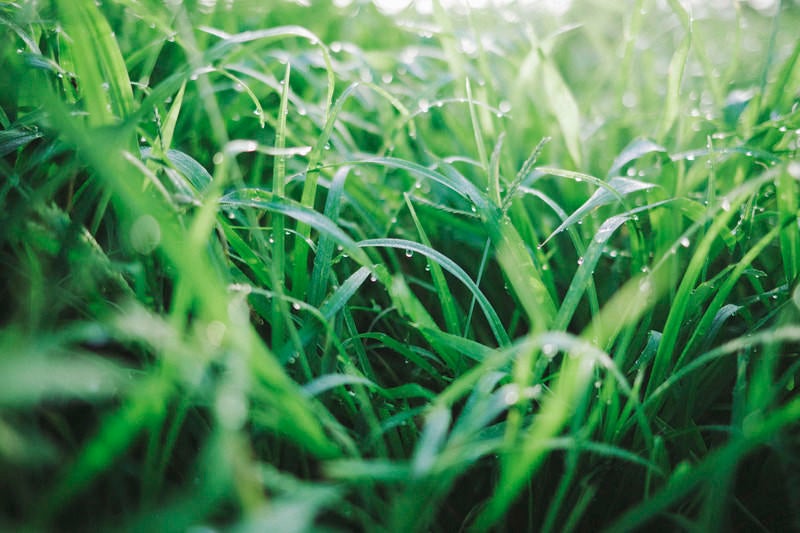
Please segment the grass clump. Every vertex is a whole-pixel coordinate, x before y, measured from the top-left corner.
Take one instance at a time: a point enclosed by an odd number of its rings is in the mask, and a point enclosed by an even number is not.
[[[52,1],[3,3],[0,96],[2,323],[0,331],[0,528],[188,530],[194,529],[409,531],[609,529],[786,530],[800,527],[798,355],[800,305],[798,199],[800,124],[800,11],[795,3],[779,2],[767,13],[742,3],[716,10],[699,3],[632,1],[613,6],[580,0],[562,15],[523,6],[467,11],[435,4],[430,14],[410,8],[390,16],[368,3],[308,7],[287,2],[266,8],[257,2]]]

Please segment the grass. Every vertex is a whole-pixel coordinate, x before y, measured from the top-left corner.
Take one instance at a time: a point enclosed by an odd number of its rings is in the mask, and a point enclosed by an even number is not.
[[[798,221],[800,118],[800,8],[788,0],[760,13],[744,2],[713,10],[702,3],[631,1],[617,5],[581,0],[562,16],[522,5],[468,12],[435,4],[431,14],[408,9],[390,17],[366,2],[308,7],[291,3],[57,0],[1,3],[0,94],[0,262],[0,530],[14,530],[521,531],[610,530],[783,531],[800,528],[800,399],[795,392],[800,374],[800,228]]]

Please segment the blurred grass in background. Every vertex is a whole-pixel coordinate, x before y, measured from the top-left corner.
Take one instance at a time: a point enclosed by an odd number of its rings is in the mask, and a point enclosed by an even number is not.
[[[800,527],[800,402],[795,392],[798,375],[800,236],[798,205],[800,122],[800,7],[794,2],[575,1],[564,11],[533,2],[467,10],[438,3],[382,11],[368,2],[313,3],[237,1],[22,0],[0,4],[0,174],[0,321],[0,529],[443,531],[631,529],[784,531]]]

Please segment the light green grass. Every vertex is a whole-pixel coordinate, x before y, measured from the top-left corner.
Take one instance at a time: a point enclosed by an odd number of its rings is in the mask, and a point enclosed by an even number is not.
[[[771,15],[740,4],[720,12],[678,1],[578,2],[562,19],[526,6],[466,13],[436,5],[433,13],[384,16],[368,3],[306,7],[289,2],[202,2],[24,0],[0,4],[0,68],[0,221],[0,530],[121,530],[398,531],[744,530],[783,531],[800,528],[800,400],[795,392],[800,374],[800,226],[798,220],[800,120],[800,8],[788,0]]]

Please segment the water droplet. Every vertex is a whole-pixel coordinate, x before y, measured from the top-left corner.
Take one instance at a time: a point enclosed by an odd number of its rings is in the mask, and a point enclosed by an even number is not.
[[[135,251],[143,255],[147,255],[153,252],[160,243],[161,235],[161,230],[158,222],[152,215],[141,215],[132,224],[130,230],[130,242]]]
[[[622,102],[623,106],[627,108],[631,108],[636,106],[638,100],[636,96],[633,92],[625,92],[622,97]]]
[[[332,43],[331,42],[330,48],[333,53],[338,53],[342,51],[343,47],[341,42],[336,41]]]
[[[504,391],[503,400],[506,405],[514,405],[519,401],[520,397],[518,386],[514,385],[507,385],[505,393]]]
[[[649,294],[652,290],[653,289],[652,284],[649,279],[644,279],[640,282],[639,286],[639,290],[640,292],[645,294]]]
[[[393,79],[393,75],[390,73],[384,73],[381,77],[381,81],[386,84],[392,83]]]
[[[298,311],[301,309],[301,305],[299,302],[295,302],[292,304],[292,308],[296,311]]]
[[[723,198],[720,206],[723,211],[730,211],[731,207],[730,200],[726,197],[727,198]]]
[[[579,257],[577,261],[578,266],[579,265],[582,265],[584,263],[584,259],[583,257]]]
[[[405,252],[405,256],[408,258],[411,258],[413,255],[413,250],[409,249],[408,248]]]
[[[682,237],[679,242],[682,247],[687,248],[690,246],[690,242],[689,238],[685,237]]]
[[[512,107],[510,102],[504,100],[500,102],[498,108],[500,112],[500,113],[505,114],[511,111]]]
[[[800,180],[800,162],[793,161],[787,166],[787,171],[789,175],[796,179]]]
[[[695,155],[693,154],[687,154],[686,156],[686,160],[689,161],[694,161],[695,159]]]
[[[213,347],[217,347],[221,346],[226,330],[226,325],[219,321],[211,321],[206,328],[206,337],[209,343]]]
[[[224,159],[224,154],[220,152],[216,152],[218,153],[215,153],[212,159],[212,160],[215,165],[219,165],[223,163]]]
[[[551,359],[555,356],[558,350],[555,344],[547,343],[542,346],[542,352],[545,357]]]

